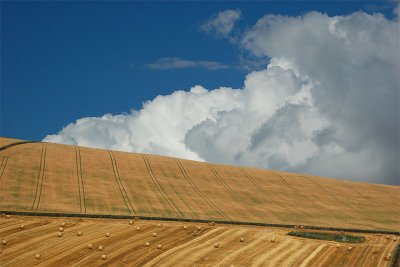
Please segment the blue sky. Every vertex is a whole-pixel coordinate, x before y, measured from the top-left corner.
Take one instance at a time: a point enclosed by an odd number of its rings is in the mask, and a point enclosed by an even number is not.
[[[218,1],[185,2],[87,1],[1,1],[1,95],[0,136],[134,152],[165,155],[208,162],[250,166],[330,177],[346,178],[361,181],[399,185],[400,109],[400,53],[399,2],[389,1]]]
[[[270,13],[296,16],[312,10],[324,12],[330,15],[348,14],[357,10],[377,10],[385,12],[388,17],[393,16],[390,3],[350,1],[329,2],[325,1],[277,2],[196,2],[192,3],[178,2],[154,2],[150,3],[136,2],[13,2],[1,1],[1,116],[0,135],[29,140],[40,140],[48,134],[55,133],[70,122],[82,117],[100,116],[106,113],[117,114],[141,107],[143,101],[150,100],[160,94],[169,94],[178,89],[189,90],[192,85],[200,84],[207,88],[216,88],[222,86],[241,87],[245,76],[250,71],[242,68],[239,58],[243,51],[226,40],[205,33],[199,30],[200,25],[217,12],[228,9],[241,9],[242,16],[238,23],[242,29],[254,24],[262,15]],[[174,57],[196,61],[216,61],[230,68],[214,70],[199,67],[156,71],[145,66],[163,57]]]

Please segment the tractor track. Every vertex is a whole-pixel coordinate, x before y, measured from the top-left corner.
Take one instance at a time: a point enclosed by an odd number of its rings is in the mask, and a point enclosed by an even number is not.
[[[183,217],[182,213],[179,210],[175,205],[169,198],[162,188],[153,172],[147,156],[143,155],[142,156],[142,157],[145,163],[146,167],[148,173],[152,179],[158,190],[163,196],[173,210],[177,216],[182,217]]]
[[[229,216],[227,215],[222,211],[210,200],[203,194],[195,184],[187,173],[183,165],[179,160],[175,159],[176,162],[179,167],[181,172],[195,190],[213,209],[219,213],[226,219],[231,220]]]
[[[0,183],[1,183],[4,172],[8,161],[8,157],[5,157],[4,155],[1,166],[0,167]]]
[[[239,168],[244,175],[258,188],[261,192],[267,196],[270,200],[279,205],[290,212],[292,215],[297,216],[291,209],[284,204],[276,200],[266,191],[248,174],[246,170],[245,170],[241,167],[239,167]]]
[[[86,203],[85,192],[84,187],[82,170],[81,157],[80,150],[78,146],[75,146],[76,161],[77,171],[78,189],[79,193],[80,205],[80,212],[82,212],[86,213]]]
[[[125,188],[122,182],[122,180],[119,173],[117,163],[114,155],[112,151],[110,150],[108,150],[109,155],[112,163],[113,172],[118,186],[123,199],[124,199],[125,204],[130,214],[134,214],[136,213],[129,198]]]
[[[37,184],[36,189],[34,201],[32,205],[32,209],[38,210],[41,198],[41,196],[43,184],[45,170],[46,162],[47,144],[42,144],[41,157],[39,168],[39,172],[37,180]]]
[[[249,210],[251,213],[257,217],[261,217],[264,220],[268,222],[270,220],[265,219],[265,215],[260,212],[253,207],[249,205],[232,190],[219,175],[215,169],[211,164],[207,163],[207,165],[210,169],[219,182],[236,198],[236,200]]]

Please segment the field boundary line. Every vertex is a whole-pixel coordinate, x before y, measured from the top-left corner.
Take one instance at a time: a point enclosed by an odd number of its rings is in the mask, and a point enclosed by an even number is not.
[[[297,216],[291,209],[284,204],[276,200],[266,191],[252,178],[244,168],[240,167],[239,168],[242,172],[257,188],[263,193],[268,196],[271,200],[279,205],[284,208],[288,210],[292,215]]]
[[[161,186],[158,182],[157,178],[154,174],[152,170],[151,166],[146,155],[143,154],[141,155],[145,163],[147,171],[157,188],[160,193],[161,193],[175,213],[181,217],[183,217],[182,213],[179,210],[175,205],[169,198],[168,196],[164,191]]]
[[[123,199],[124,199],[125,204],[129,212],[129,213],[134,214],[136,213],[128,196],[119,174],[119,173],[115,157],[112,151],[110,150],[108,150],[109,155],[111,160],[114,176]],[[129,206],[128,204],[129,202]]]
[[[229,216],[227,215],[222,211],[210,200],[205,196],[195,184],[190,177],[186,171],[186,170],[181,162],[177,159],[175,159],[176,162],[180,170],[183,175],[188,181],[198,194],[211,206],[214,210],[218,212],[226,219],[231,220]]]
[[[36,190],[33,204],[31,209],[36,209],[37,211],[40,203],[42,189],[44,176],[45,166],[45,161],[47,149],[47,145],[42,143],[41,156],[39,168],[39,174],[38,174]]]
[[[396,244],[398,245],[396,247],[395,245],[394,254],[390,263],[390,267],[394,267],[399,266],[400,262],[400,244]]]
[[[13,143],[0,147],[0,151],[2,151],[12,147],[14,146],[30,143],[37,143],[37,141],[20,141],[22,142],[17,142]]]
[[[76,161],[77,173],[78,190],[79,194],[79,198],[80,212],[86,212],[85,196],[83,184],[83,176],[82,172],[81,159],[80,150],[78,146],[75,146]]]
[[[1,209],[0,213],[11,215],[26,216],[36,216],[59,217],[93,218],[116,219],[133,219],[136,217],[142,220],[157,221],[168,221],[185,222],[204,223],[208,223],[211,221],[208,219],[200,219],[177,217],[160,217],[150,216],[115,214],[96,214],[66,213],[46,212],[24,211],[17,211],[13,210]],[[365,229],[349,228],[327,227],[311,225],[304,225],[304,229],[315,230],[340,231],[359,233],[384,234],[390,234],[400,236],[400,231],[381,230]],[[233,221],[215,220],[214,223],[233,225],[263,226],[272,227],[289,228],[289,229],[299,225],[291,224],[276,224],[259,222],[239,221]]]
[[[225,182],[219,175],[215,169],[211,164],[207,163],[206,163],[211,170],[214,175],[220,182],[239,202],[240,203],[246,207],[251,213],[257,217],[261,216],[262,219],[268,222],[269,221],[265,219],[265,215],[258,211],[253,208],[255,207],[250,206],[231,189],[228,184],[225,183]],[[256,214],[257,213],[259,214]]]

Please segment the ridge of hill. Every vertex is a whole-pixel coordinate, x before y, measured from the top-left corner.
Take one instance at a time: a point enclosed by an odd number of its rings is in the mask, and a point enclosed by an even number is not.
[[[308,225],[326,227],[400,231],[400,187],[387,185],[372,184],[245,167],[206,163],[155,155],[122,152],[40,142],[31,142],[0,137],[0,210],[17,211],[87,214],[123,215],[210,220],[257,222],[273,224]]]

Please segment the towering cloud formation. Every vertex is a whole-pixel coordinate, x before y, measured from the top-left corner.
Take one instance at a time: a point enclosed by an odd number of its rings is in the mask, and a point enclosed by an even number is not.
[[[400,61],[399,54],[399,25],[378,14],[371,15],[360,12],[345,16],[330,17],[320,13],[312,12],[300,17],[292,17],[269,15],[262,18],[241,36],[241,46],[257,57],[271,59],[265,70],[251,72],[245,79],[243,88],[238,89],[226,88],[207,90],[200,86],[192,87],[190,92],[178,91],[166,96],[159,96],[145,104],[141,110],[125,115],[105,115],[100,118],[84,118],[68,125],[57,134],[47,136],[44,141],[64,143],[95,147],[168,155],[192,159],[254,166],[333,177],[340,177],[379,183],[399,184],[399,86]]]

